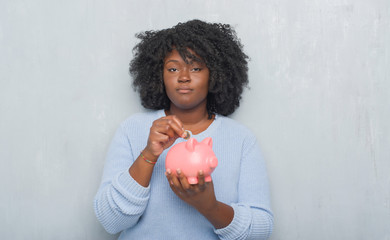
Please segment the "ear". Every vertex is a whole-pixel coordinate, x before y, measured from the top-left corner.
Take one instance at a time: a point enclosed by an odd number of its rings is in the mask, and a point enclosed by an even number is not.
[[[196,139],[195,138],[191,138],[186,142],[185,146],[188,151],[193,152],[195,148],[195,147],[198,143]]]
[[[201,143],[203,143],[207,145],[212,148],[213,143],[212,142],[212,138],[210,137],[205,138],[204,141],[203,139]]]

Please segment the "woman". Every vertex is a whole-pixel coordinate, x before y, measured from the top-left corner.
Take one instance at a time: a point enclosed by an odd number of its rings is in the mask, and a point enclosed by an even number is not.
[[[108,152],[101,185],[95,198],[94,206],[97,217],[107,231],[111,233],[121,232],[119,239],[267,239],[272,231],[273,217],[270,207],[268,183],[266,169],[255,137],[248,129],[226,116],[234,112],[239,105],[242,92],[247,83],[247,56],[242,52],[242,47],[230,25],[212,24],[197,20],[193,20],[164,30],[146,32],[137,36],[142,40],[134,49],[135,56],[130,65],[130,72],[133,76],[135,89],[139,92],[143,106],[154,111],[133,115],[121,124],[115,135]],[[191,132],[193,137],[199,141],[210,136],[213,140],[213,148],[219,164],[213,173],[211,182],[205,182],[203,171],[198,171],[198,184],[189,184],[184,174],[178,169],[165,169],[165,159],[167,152],[172,145],[185,140],[187,130]]]

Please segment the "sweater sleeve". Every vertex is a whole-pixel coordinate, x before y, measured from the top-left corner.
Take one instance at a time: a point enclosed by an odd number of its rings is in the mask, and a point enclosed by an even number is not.
[[[142,215],[148,203],[150,191],[150,187],[145,188],[137,183],[130,175],[128,170],[134,160],[130,145],[123,124],[117,131],[112,141],[108,151],[102,179],[102,181],[94,200],[94,210],[97,217],[107,232],[114,234],[131,227],[134,226]]]
[[[270,199],[268,180],[266,167],[256,140],[253,136],[251,140],[244,144],[241,162],[239,186],[238,184],[239,199],[237,203],[232,203],[231,205],[234,210],[234,217],[231,223],[224,228],[214,230],[222,240],[231,239],[268,239],[271,234],[273,227],[273,215],[270,209]]]

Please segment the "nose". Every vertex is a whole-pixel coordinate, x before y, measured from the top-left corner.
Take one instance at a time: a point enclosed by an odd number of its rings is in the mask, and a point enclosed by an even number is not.
[[[178,80],[179,83],[184,83],[189,82],[191,81],[190,76],[189,70],[187,69],[183,69],[185,70],[180,71],[180,74]]]

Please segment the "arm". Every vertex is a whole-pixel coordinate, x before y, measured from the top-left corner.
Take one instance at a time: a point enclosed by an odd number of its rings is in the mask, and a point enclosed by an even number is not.
[[[240,178],[238,186],[239,196],[238,202],[231,204],[234,210],[234,217],[231,223],[226,228],[214,230],[221,239],[268,239],[271,234],[273,227],[273,216],[270,207],[270,200],[268,178],[265,164],[256,140],[253,136],[251,139],[248,139],[247,146],[243,150],[240,171]]]
[[[166,173],[167,178],[170,184],[172,191],[180,198],[184,201],[192,206],[200,212],[203,216],[209,220],[212,225],[216,228],[223,228],[229,225],[232,220],[234,215],[233,208],[228,205],[216,200],[213,183],[211,182],[205,182],[205,178],[202,171],[199,171],[198,178],[198,184],[192,185],[189,184],[185,175],[179,170],[177,171],[178,177],[172,175],[171,171],[169,168]]]
[[[181,121],[175,116],[171,115],[166,117],[161,118],[154,121],[150,131],[146,148],[142,152],[144,157],[139,156],[129,169],[129,174],[141,185],[145,187],[149,186],[150,180],[153,172],[154,164],[163,151],[171,146],[175,142],[178,137],[185,137],[185,135]],[[145,157],[149,162],[144,161]]]
[[[137,153],[133,156],[131,145],[127,136],[125,128],[122,124],[116,133],[108,151],[106,163],[104,170],[102,183],[95,198],[94,203],[95,214],[108,233],[117,233],[135,225],[145,210],[149,200],[150,188],[149,184],[153,172],[154,164],[148,163]],[[172,115],[154,121],[149,134],[148,143],[143,152],[144,157],[151,161],[156,161],[164,149],[169,147],[179,136],[177,132],[183,134],[182,129]]]
[[[139,184],[129,175],[128,170],[134,159],[130,144],[127,137],[125,128],[122,124],[117,131],[112,141],[108,151],[101,184],[95,197],[94,202],[94,209],[97,217],[107,232],[114,234],[119,232],[136,224],[139,218],[143,213],[146,207],[149,197],[150,187],[144,187]]]

